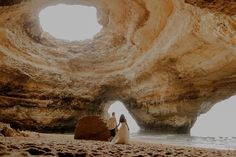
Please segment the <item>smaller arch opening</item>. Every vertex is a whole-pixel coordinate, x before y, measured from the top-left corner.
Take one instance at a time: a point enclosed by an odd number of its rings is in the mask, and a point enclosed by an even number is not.
[[[90,39],[101,30],[102,26],[98,23],[97,16],[97,11],[95,7],[83,6],[77,5],[73,5],[59,4],[57,5],[48,7],[42,10],[39,14],[39,16],[40,24],[43,30],[51,35],[56,38],[70,41],[81,40]]]
[[[124,114],[125,118],[126,116],[127,122],[128,124],[130,129],[130,133],[135,133],[139,132],[140,128],[134,119],[126,108],[123,103],[119,101],[115,101],[115,102],[111,104],[108,110],[108,112],[111,116],[112,112],[115,112],[116,120],[117,118],[117,124],[119,121],[120,115],[123,114]]]
[[[236,113],[236,96],[234,96],[227,99],[216,104],[206,113],[201,115],[197,118],[197,120],[191,130],[191,135],[193,136],[206,137],[236,137],[236,126],[234,123],[236,116],[235,111]]]

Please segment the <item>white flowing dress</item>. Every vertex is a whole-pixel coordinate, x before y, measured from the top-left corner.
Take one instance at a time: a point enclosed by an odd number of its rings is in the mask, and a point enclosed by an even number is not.
[[[116,135],[111,142],[115,144],[128,144],[129,142],[129,132],[127,124],[125,122],[121,122],[121,125],[119,129],[118,130],[118,131]]]

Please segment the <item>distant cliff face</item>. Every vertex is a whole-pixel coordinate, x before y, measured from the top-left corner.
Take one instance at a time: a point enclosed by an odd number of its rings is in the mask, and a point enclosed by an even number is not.
[[[188,132],[198,116],[202,113],[207,111],[217,102],[235,94],[236,86],[236,5],[234,0],[229,0],[225,3],[221,0],[134,0],[130,1],[124,0],[81,0],[77,1],[69,0],[60,1],[56,0],[39,1],[21,0],[8,0],[0,2],[0,121],[10,123],[13,127],[41,131],[57,131],[72,130],[77,118],[88,115],[100,115],[104,118],[112,101],[118,100],[123,102],[141,128],[155,130],[163,132]],[[96,35],[94,39],[77,42],[67,42],[55,39],[42,31],[39,23],[38,14],[43,8],[60,3],[88,5],[98,8],[98,21],[103,27],[102,31]]]

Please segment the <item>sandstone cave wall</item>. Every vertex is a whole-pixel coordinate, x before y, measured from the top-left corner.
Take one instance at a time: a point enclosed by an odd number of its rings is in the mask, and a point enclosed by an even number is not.
[[[207,112],[214,104],[235,94],[236,88],[236,27],[235,2],[231,0],[229,5],[228,1],[182,0],[135,0],[131,1],[123,0],[77,0],[18,1],[1,1],[0,6],[0,121],[12,124],[13,127],[40,131],[61,131],[72,130],[78,118],[88,115],[99,115],[106,117],[108,102],[118,100],[124,103],[141,128],[155,130],[163,132],[188,132],[198,116],[202,113]],[[43,31],[39,24],[38,13],[45,7],[59,3],[87,5],[96,7],[98,12],[98,22],[104,27],[92,40],[68,42],[56,39]]]

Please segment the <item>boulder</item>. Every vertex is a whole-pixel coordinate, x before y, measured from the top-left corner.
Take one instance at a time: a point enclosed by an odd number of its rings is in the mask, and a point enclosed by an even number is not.
[[[11,128],[7,127],[4,127],[1,132],[5,137],[13,137],[17,135],[17,132]]]
[[[77,122],[74,134],[74,139],[94,140],[104,141],[108,141],[108,140],[110,137],[110,133],[106,124],[99,116],[87,116],[82,118]]]
[[[30,136],[28,134],[23,132],[19,130],[15,130],[14,128],[10,128],[12,127],[8,124],[0,123],[0,136],[10,137],[21,136],[26,137]]]

